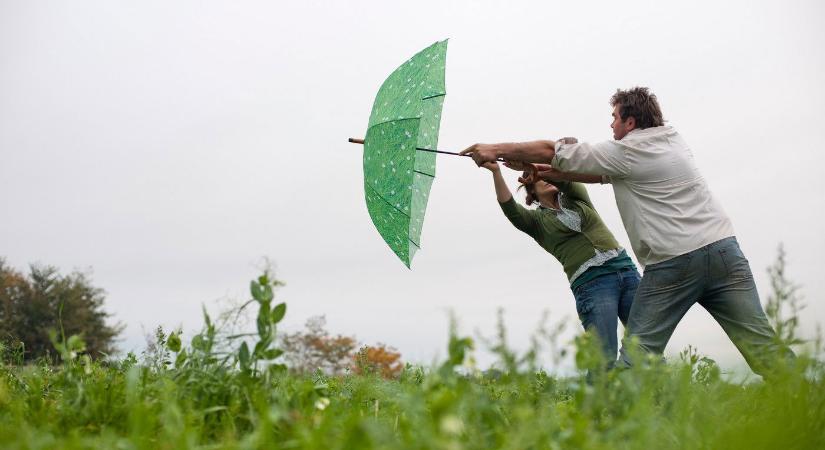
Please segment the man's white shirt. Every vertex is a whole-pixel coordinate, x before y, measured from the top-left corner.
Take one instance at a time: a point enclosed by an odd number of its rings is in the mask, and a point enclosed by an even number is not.
[[[633,130],[619,141],[612,140],[595,144],[583,143],[568,144],[558,143],[552,166],[560,171],[606,176],[613,187],[617,205],[634,252],[640,264],[644,266],[665,261],[735,234],[733,226],[720,204],[716,201],[695,165],[693,155],[687,144],[672,126],[664,126]]]

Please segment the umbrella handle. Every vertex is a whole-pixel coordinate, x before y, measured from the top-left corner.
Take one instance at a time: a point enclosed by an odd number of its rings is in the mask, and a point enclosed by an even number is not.
[[[467,154],[463,155],[455,152],[443,151],[444,150],[431,149],[416,147],[416,150],[450,155],[459,156],[471,157],[473,155]],[[364,139],[349,138],[347,142],[359,144],[364,144]],[[505,162],[504,158],[497,158],[497,161],[501,162]]]

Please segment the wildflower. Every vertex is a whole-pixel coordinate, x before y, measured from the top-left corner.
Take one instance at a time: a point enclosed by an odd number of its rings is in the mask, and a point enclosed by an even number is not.
[[[324,397],[320,397],[315,403],[315,408],[319,410],[324,410],[330,403],[330,402],[329,398]]]
[[[441,429],[444,433],[453,435],[457,435],[463,432],[464,426],[462,420],[458,417],[454,415],[448,415],[443,417],[440,423]]]

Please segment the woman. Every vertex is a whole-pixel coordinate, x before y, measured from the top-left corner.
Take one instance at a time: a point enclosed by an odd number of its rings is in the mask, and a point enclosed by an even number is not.
[[[585,329],[596,333],[600,341],[609,367],[615,363],[618,348],[617,331],[617,318],[625,325],[640,278],[634,264],[605,225],[593,206],[583,184],[576,182],[548,182],[538,179],[537,166],[508,163],[508,167],[530,169],[520,181],[527,192],[526,204],[539,203],[538,209],[530,210],[516,203],[502,176],[498,163],[492,162],[482,166],[492,172],[497,199],[505,215],[515,227],[531,236],[547,251],[559,260],[567,275],[576,303],[577,313]]]

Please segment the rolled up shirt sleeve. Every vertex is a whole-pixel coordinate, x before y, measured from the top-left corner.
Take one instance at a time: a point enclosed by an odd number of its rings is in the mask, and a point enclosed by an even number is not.
[[[615,141],[606,141],[594,144],[586,143],[564,144],[556,150],[555,155],[551,163],[553,167],[564,172],[578,173],[607,176],[619,178],[630,175],[630,165],[626,153],[627,149]]]

